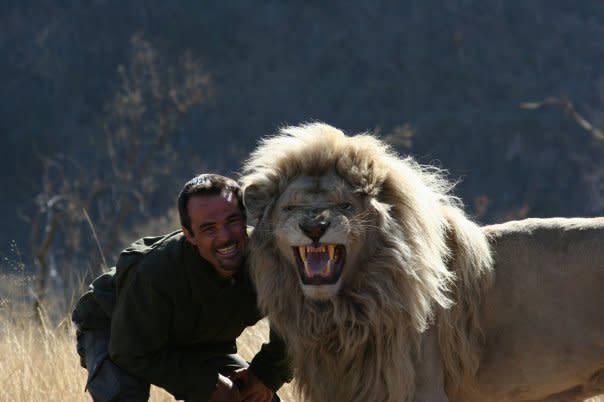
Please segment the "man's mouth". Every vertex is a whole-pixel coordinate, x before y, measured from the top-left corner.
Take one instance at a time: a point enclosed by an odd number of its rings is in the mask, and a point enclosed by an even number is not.
[[[292,247],[298,265],[298,269],[302,283],[308,285],[327,285],[336,283],[342,274],[346,254],[346,250],[343,245],[333,244],[312,244],[314,245],[297,246]]]
[[[238,243],[233,243],[225,247],[219,248],[216,249],[216,253],[221,257],[230,257],[238,253]]]

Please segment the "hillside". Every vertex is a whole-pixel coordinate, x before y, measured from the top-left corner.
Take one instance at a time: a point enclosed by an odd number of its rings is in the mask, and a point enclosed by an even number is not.
[[[234,173],[260,137],[274,132],[281,125],[319,119],[350,132],[377,130],[384,135],[406,124],[413,132],[412,145],[398,150],[449,170],[452,178],[461,180],[456,191],[483,223],[524,216],[595,215],[604,213],[604,149],[557,106],[528,111],[519,107],[520,103],[565,95],[591,122],[604,126],[604,2],[584,2],[499,0],[444,2],[431,1],[342,1],[324,2],[186,1],[180,2],[95,0],[86,3],[44,0],[20,1],[0,5],[0,74],[3,90],[0,97],[2,193],[0,209],[4,229],[0,235],[0,251],[8,251],[11,239],[27,254],[30,225],[18,216],[35,212],[34,198],[41,188],[42,157],[65,157],[84,171],[99,152],[90,138],[99,138],[109,102],[120,89],[118,66],[128,64],[134,35],[140,35],[154,47],[160,64],[168,66],[188,52],[200,63],[208,79],[204,100],[183,117],[169,143],[179,157],[172,160],[158,184],[162,191],[153,196],[152,212],[160,215],[171,205],[181,183],[190,175],[205,169]]]

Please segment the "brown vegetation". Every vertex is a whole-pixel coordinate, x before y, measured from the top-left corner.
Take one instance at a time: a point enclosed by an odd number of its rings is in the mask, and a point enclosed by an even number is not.
[[[177,63],[166,65],[151,44],[138,33],[131,37],[131,56],[128,65],[118,65],[119,87],[107,104],[98,129],[91,135],[89,147],[94,156],[84,161],[75,156],[62,154],[43,158],[43,170],[35,199],[35,210],[24,215],[30,226],[30,247],[37,269],[34,293],[34,312],[39,315],[45,307],[45,298],[50,287],[50,276],[53,269],[63,288],[72,283],[74,272],[82,276],[96,275],[107,268],[105,256],[109,258],[124,245],[123,236],[128,224],[146,219],[151,215],[152,201],[162,190],[158,181],[170,173],[178,158],[172,147],[173,138],[183,118],[207,97],[209,78],[204,72],[199,62],[186,52]],[[75,270],[66,267],[81,267]]]
[[[0,401],[7,402],[49,401],[78,402],[91,399],[85,390],[87,372],[79,365],[79,358],[76,352],[74,330],[69,320],[64,320],[58,325],[41,325],[23,312],[10,311],[5,303],[0,309]],[[267,336],[267,323],[263,321],[246,331],[239,342],[240,353],[249,360]],[[152,387],[150,402],[163,402],[174,401],[173,397],[160,388]],[[292,395],[291,386],[287,385],[278,393],[287,401],[297,401]]]

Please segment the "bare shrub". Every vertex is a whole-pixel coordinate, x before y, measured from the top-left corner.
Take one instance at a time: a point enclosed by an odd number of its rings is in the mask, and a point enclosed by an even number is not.
[[[43,158],[43,171],[33,213],[25,214],[31,229],[30,242],[37,271],[37,283],[33,292],[35,313],[40,316],[52,279],[65,298],[73,294],[72,283],[86,283],[108,266],[105,256],[115,254],[124,243],[122,237],[125,226],[149,216],[150,201],[157,197],[161,180],[179,160],[171,144],[181,121],[192,109],[206,99],[209,86],[209,78],[203,71],[202,65],[189,54],[185,54],[178,63],[168,64],[160,58],[155,49],[139,34],[131,38],[132,54],[128,64],[118,66],[119,88],[107,104],[98,130],[90,137],[90,146],[85,155],[57,155]]]

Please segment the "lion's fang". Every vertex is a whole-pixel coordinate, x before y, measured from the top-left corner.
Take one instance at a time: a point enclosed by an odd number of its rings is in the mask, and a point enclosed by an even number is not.
[[[309,266],[308,268],[308,264],[304,259],[304,266],[306,274],[309,278],[310,277],[312,276]]]

